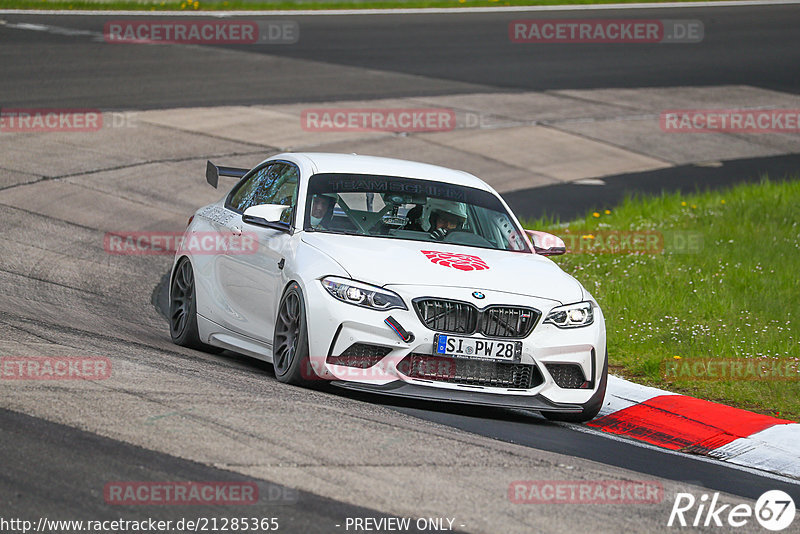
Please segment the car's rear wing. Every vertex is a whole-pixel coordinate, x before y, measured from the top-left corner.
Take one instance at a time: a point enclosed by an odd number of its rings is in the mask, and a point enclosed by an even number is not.
[[[207,181],[212,187],[217,188],[220,175],[223,176],[239,178],[243,177],[251,169],[238,168],[232,167],[216,166],[209,160],[207,162],[206,177]]]

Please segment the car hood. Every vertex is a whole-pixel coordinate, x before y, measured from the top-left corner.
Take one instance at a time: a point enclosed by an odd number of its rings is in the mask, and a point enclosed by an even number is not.
[[[302,241],[328,255],[345,269],[353,279],[380,286],[393,285],[442,286],[498,291],[543,298],[565,303],[581,301],[583,293],[580,284],[550,260],[540,255],[467,247],[431,242],[419,242],[384,238],[303,232]]]

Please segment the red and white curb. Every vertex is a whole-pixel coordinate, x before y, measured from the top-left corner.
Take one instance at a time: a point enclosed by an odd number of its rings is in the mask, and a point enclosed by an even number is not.
[[[734,464],[800,479],[800,423],[755,413],[720,404],[633,383],[610,375],[603,409],[587,426],[675,451],[706,456]]]

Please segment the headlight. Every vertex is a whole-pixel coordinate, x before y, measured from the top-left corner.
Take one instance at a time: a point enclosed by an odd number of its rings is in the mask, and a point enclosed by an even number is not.
[[[552,324],[560,328],[573,328],[587,326],[592,324],[594,319],[592,304],[591,302],[582,302],[578,303],[557,307],[550,311],[544,322]]]
[[[326,290],[335,298],[343,302],[375,310],[383,311],[397,308],[406,310],[407,308],[401,297],[395,293],[382,288],[347,279],[336,277],[326,277],[320,281]]]

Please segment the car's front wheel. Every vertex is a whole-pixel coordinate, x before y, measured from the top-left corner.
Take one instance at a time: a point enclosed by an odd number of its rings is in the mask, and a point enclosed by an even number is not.
[[[188,258],[182,258],[179,263],[174,273],[170,287],[169,302],[169,320],[171,337],[173,342],[178,345],[214,353],[222,352],[222,349],[204,343],[200,340],[197,323],[195,283],[192,265]]]
[[[583,423],[591,420],[596,417],[602,407],[606,392],[608,377],[608,356],[606,351],[606,356],[599,386],[596,392],[582,407],[581,412],[572,413],[554,412],[541,412],[543,416],[550,420],[555,421],[578,423]]]
[[[302,291],[297,283],[293,282],[285,292],[280,302],[275,324],[275,331],[273,339],[273,364],[276,377],[280,382],[296,385],[309,385],[311,380],[316,376],[311,367],[309,358],[308,337],[306,318],[306,309]]]

